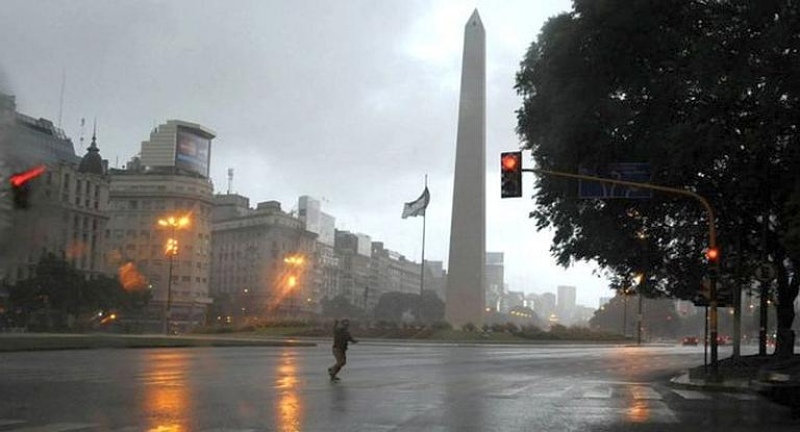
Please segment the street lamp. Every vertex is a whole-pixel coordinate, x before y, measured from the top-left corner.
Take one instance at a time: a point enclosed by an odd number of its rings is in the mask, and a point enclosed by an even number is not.
[[[165,247],[165,255],[169,257],[169,265],[167,291],[167,297],[165,305],[164,319],[162,323],[164,335],[169,334],[169,324],[171,313],[171,292],[173,273],[174,258],[178,253],[178,242],[175,236],[176,230],[188,227],[191,221],[188,216],[177,217],[169,216],[158,220],[158,225],[164,227],[170,228],[170,238],[168,238]]]
[[[297,254],[295,255],[291,255],[284,258],[284,263],[286,263],[288,267],[292,268],[286,280],[286,283],[289,291],[288,295],[290,296],[290,311],[296,319],[297,311],[297,306],[295,300],[297,294],[295,289],[299,283],[298,277],[295,271],[301,271],[301,270],[305,263],[305,256]]]

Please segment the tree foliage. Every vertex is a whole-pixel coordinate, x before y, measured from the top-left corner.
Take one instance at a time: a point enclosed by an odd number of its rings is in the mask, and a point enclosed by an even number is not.
[[[345,318],[352,319],[361,318],[364,314],[364,310],[350,303],[349,299],[343,295],[338,295],[331,299],[323,298],[321,302],[322,312],[323,316],[330,318],[341,319]]]
[[[103,276],[88,280],[66,260],[53,254],[45,254],[36,265],[34,275],[27,279],[19,281],[9,288],[9,300],[11,308],[19,313],[26,324],[35,315],[43,313],[47,321],[45,327],[49,329],[68,327],[74,327],[74,321],[93,314],[98,311],[110,311],[133,312],[144,306],[149,299],[151,293],[147,290],[126,291],[117,279]]]
[[[756,2],[745,0],[575,0],[573,11],[550,19],[526,54],[517,77],[516,88],[524,102],[518,113],[518,133],[540,168],[575,173],[579,167],[600,169],[614,162],[645,162],[651,165],[652,183],[695,191],[709,200],[717,215],[716,226],[724,257],[738,256],[739,279],[726,278],[724,283],[749,282],[755,265],[768,259],[778,265],[778,329],[789,330],[794,318],[793,304],[800,282],[794,270],[800,262],[800,139],[795,119],[800,118],[800,26],[800,4],[787,0]],[[650,296],[693,297],[705,271],[702,252],[707,245],[707,218],[699,203],[681,197],[657,194],[650,200],[579,200],[574,181],[540,175],[537,180],[536,210],[531,214],[539,229],[552,228],[555,234],[552,252],[562,266],[574,260],[594,260],[614,275],[613,284],[622,289],[631,273],[644,270]],[[793,336],[783,330],[778,352],[791,353]]]

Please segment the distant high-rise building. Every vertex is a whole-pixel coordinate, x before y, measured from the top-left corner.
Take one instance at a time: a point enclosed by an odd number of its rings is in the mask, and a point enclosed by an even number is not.
[[[305,223],[305,229],[317,236],[314,245],[314,269],[312,274],[313,294],[314,303],[318,305],[321,298],[333,298],[338,294],[339,286],[339,261],[335,252],[335,218],[321,210],[321,205],[320,201],[308,196],[301,196],[298,201],[298,218]]]
[[[174,173],[195,173],[207,178],[209,174],[211,149],[211,142],[215,135],[213,131],[197,124],[179,120],[169,120],[164,124],[160,125],[152,131],[149,140],[141,142],[141,163],[148,168],[171,168]]]
[[[566,286],[562,285],[557,287],[558,297],[557,309],[560,322],[566,324],[570,323],[575,312],[576,308],[576,287],[572,286]]]
[[[486,257],[486,283],[485,292],[486,302],[485,307],[498,312],[501,308],[501,304],[504,297],[504,253],[500,252],[487,252]]]
[[[469,323],[480,325],[483,320],[486,299],[484,293],[485,287],[486,177],[486,57],[484,28],[476,9],[468,20],[465,27],[455,164],[454,183],[449,254],[449,264],[446,295],[446,320],[457,328]]]
[[[533,308],[537,315],[542,321],[547,322],[558,318],[555,316],[556,308],[556,295],[548,292],[549,293],[534,294],[533,303]]]
[[[442,261],[431,261],[425,260],[425,274],[424,289],[434,291],[441,300],[445,301],[445,293],[447,277],[447,273],[444,269]]]

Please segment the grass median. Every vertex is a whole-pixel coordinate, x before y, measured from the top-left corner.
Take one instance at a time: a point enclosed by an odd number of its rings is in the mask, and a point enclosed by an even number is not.
[[[180,348],[203,347],[313,347],[315,343],[305,341],[285,340],[271,340],[252,338],[234,338],[199,336],[128,335],[88,334],[15,334],[13,335],[0,335],[0,352],[59,350],[118,348]]]

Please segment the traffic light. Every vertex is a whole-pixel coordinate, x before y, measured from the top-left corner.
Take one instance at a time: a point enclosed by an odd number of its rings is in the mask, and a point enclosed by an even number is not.
[[[709,247],[706,251],[705,255],[707,260],[709,264],[718,264],[720,256],[719,249],[716,247]]]
[[[27,209],[29,206],[29,198],[30,192],[29,181],[43,173],[45,170],[45,165],[41,165],[20,173],[16,173],[10,176],[9,180],[11,188],[14,207],[18,209]]]
[[[11,185],[12,197],[14,208],[19,209],[25,209],[29,208],[29,188],[28,183],[15,184],[12,179]]]
[[[520,151],[514,152],[505,152],[501,153],[501,198],[522,197],[522,160]]]

